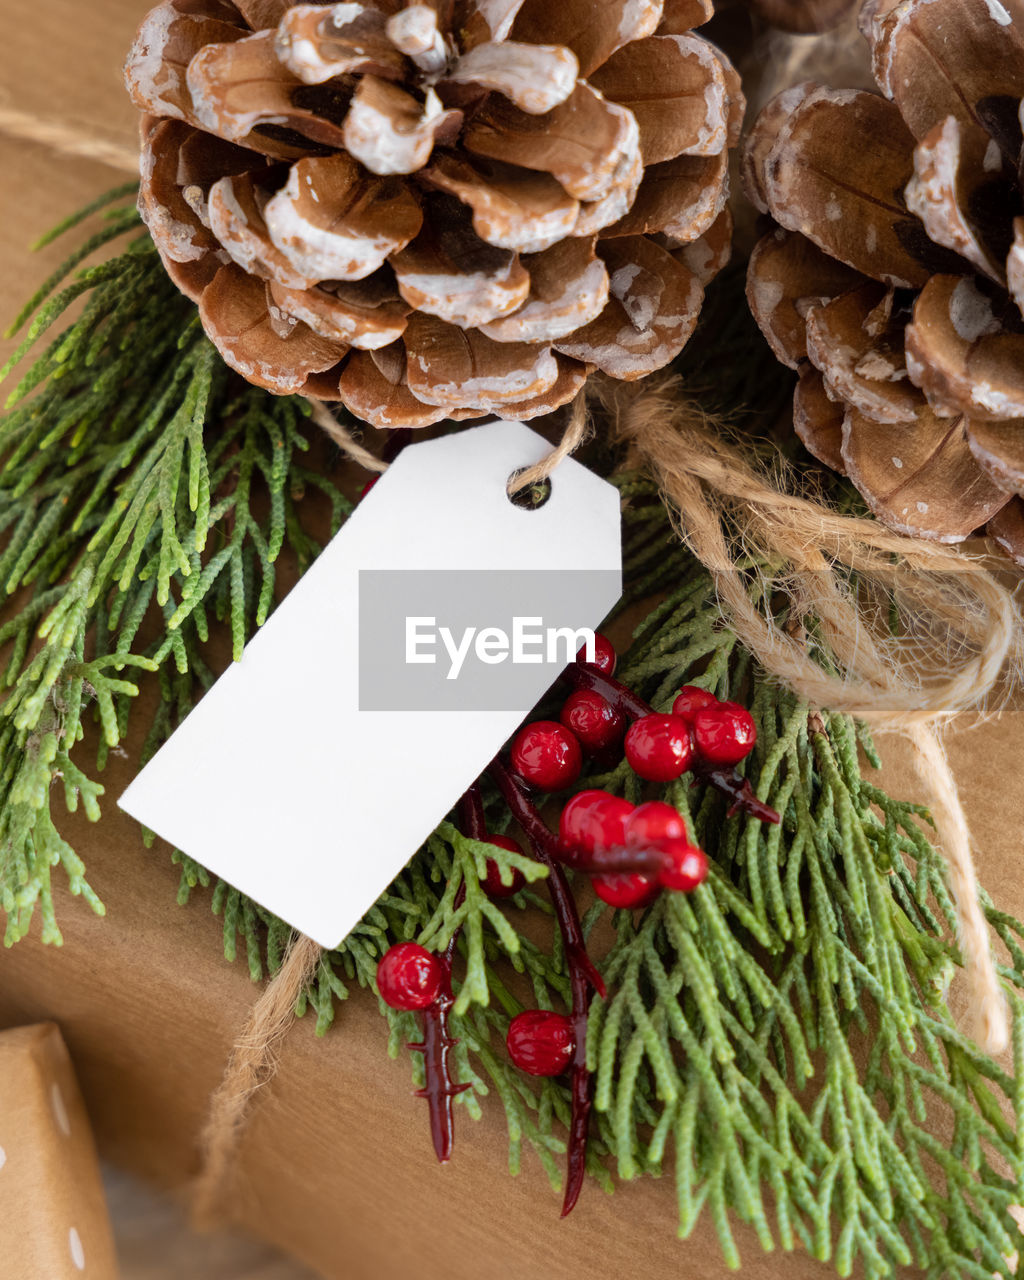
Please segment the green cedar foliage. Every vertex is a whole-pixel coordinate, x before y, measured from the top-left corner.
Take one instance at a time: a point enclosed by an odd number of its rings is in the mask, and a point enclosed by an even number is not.
[[[728,816],[718,794],[678,782],[662,788],[712,859],[709,880],[692,895],[665,894],[638,915],[592,904],[583,922],[610,989],[592,1011],[588,1054],[597,1089],[590,1169],[601,1182],[672,1173],[681,1237],[709,1213],[730,1266],[739,1264],[732,1219],[749,1222],[765,1249],[801,1247],[848,1276],[856,1265],[871,1280],[911,1267],[932,1280],[1015,1275],[1022,1236],[1010,1209],[1024,1201],[1024,940],[1021,924],[987,906],[1006,959],[1001,969],[1013,1011],[1014,1063],[1009,1074],[956,1031],[944,1001],[959,960],[943,864],[927,837],[927,812],[887,796],[860,768],[879,764],[868,736],[846,717],[816,713],[766,679],[721,621],[709,577],[672,536],[663,507],[645,478],[621,474],[629,605],[655,597],[622,661],[621,678],[661,710],[688,681],[752,707],[759,743],[746,768],[759,796],[784,815],[779,828]],[[7,595],[0,714],[0,894],[10,943],[25,935],[38,909],[45,941],[60,941],[49,883],[53,867],[99,912],[81,860],[59,834],[53,799],[97,819],[102,788],[77,757],[88,718],[100,724],[98,771],[123,738],[141,671],[160,690],[142,757],[168,736],[229,655],[216,639],[226,630],[235,657],[274,604],[276,560],[286,548],[301,572],[320,548],[307,526],[311,491],[330,506],[332,532],[350,508],[320,467],[309,466],[304,404],[246,387],[223,368],[124,201],[117,192],[102,227],[67,264],[70,271],[115,237],[131,237],[125,251],[63,284],[67,272],[48,282],[21,319],[38,309],[24,347],[47,334],[77,298],[84,308],[50,343],[13,392],[0,427],[0,580]],[[523,1007],[565,1008],[570,986],[538,866],[525,857],[469,840],[445,821],[319,973],[301,1002],[325,1033],[352,985],[372,987],[379,954],[406,938],[439,950],[460,926],[453,1075],[473,1086],[459,1101],[474,1116],[484,1095],[497,1094],[506,1113],[513,1172],[526,1144],[558,1183],[570,1100],[563,1081],[529,1079],[510,1067],[502,1046],[509,1019]],[[242,943],[254,981],[280,967],[289,928],[181,854],[181,900],[210,887],[230,959]],[[487,856],[531,881],[513,902],[496,906],[480,889]],[[641,800],[640,782],[623,766],[580,780]],[[415,1035],[415,1016],[383,1009],[393,1056]],[[490,830],[507,825],[496,793],[484,790]]]

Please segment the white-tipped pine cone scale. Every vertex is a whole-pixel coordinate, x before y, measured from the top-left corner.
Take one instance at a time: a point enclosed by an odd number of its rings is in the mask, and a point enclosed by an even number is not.
[[[422,426],[447,418],[500,413],[527,420],[572,400],[593,370],[630,381],[664,366],[682,349],[696,325],[706,283],[729,259],[728,147],[736,145],[744,106],[738,78],[724,55],[691,30],[711,17],[710,0],[457,0],[290,5],[280,0],[165,0],[144,19],[126,64],[126,84],[144,116],[140,209],[172,280],[199,305],[203,325],[227,363],[250,381],[281,395],[298,392],[336,401],[377,427]]]

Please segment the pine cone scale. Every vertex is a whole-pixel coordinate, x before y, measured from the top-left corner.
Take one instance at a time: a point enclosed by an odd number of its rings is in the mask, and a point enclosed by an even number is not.
[[[808,363],[801,369],[800,378],[794,393],[793,415],[795,432],[810,454],[841,475],[846,475],[846,467],[842,457],[843,429],[845,414],[843,406],[830,398],[826,389],[823,376]]]
[[[423,181],[458,198],[472,210],[474,230],[481,239],[494,246],[524,253],[536,253],[555,245],[575,233],[581,205],[550,174],[522,172],[501,164],[478,160],[471,162],[447,152],[435,157],[434,163],[423,171]]]
[[[288,395],[297,392],[305,383],[309,375],[330,369],[345,355],[347,347],[319,336],[299,321],[279,320],[268,307],[266,285],[232,264],[222,268],[203,292],[199,302],[200,315],[205,326],[219,334],[232,367],[253,381],[272,376],[282,379]],[[285,346],[288,352],[286,372],[281,374],[281,352]]]
[[[549,347],[494,342],[479,332],[444,323],[424,313],[416,313],[410,317],[407,333],[409,354],[407,376],[409,388],[416,397],[428,405],[458,408],[468,399],[491,410],[543,394],[553,387],[559,375],[557,360]]]
[[[268,282],[272,303],[285,314],[296,317],[321,336],[357,349],[374,350],[399,342],[405,330],[409,308],[384,280],[375,284],[373,277],[356,284],[335,284],[329,288],[313,287],[305,290],[289,289],[272,279]]]
[[[197,123],[187,83],[187,69],[192,59],[208,45],[241,39],[245,32],[218,19],[192,16],[181,12],[177,6],[167,0],[151,11],[143,21],[136,39],[134,54],[126,68],[126,86],[134,103],[143,110],[155,115]]]
[[[591,84],[609,98],[631,110],[638,124],[641,153],[646,166],[685,155],[718,155],[725,149],[728,123],[725,73],[722,64],[705,40],[685,35],[653,36],[633,42],[615,53],[591,78]],[[660,87],[667,83],[673,86],[671,97]]]
[[[148,129],[140,206],[175,283],[197,301],[206,331],[231,366],[272,391],[332,397],[378,425],[424,425],[442,416],[479,417],[498,408],[528,418],[559,407],[596,367],[630,379],[662,366],[680,351],[696,323],[705,284],[728,258],[727,157],[743,107],[734,70],[689,27],[711,13],[706,0],[566,0],[461,0],[291,5],[281,0],[164,0],[142,24],[125,73],[135,102],[165,123]]]
[[[271,240],[261,211],[258,206],[256,190],[250,173],[219,179],[209,191],[208,215],[212,231],[218,243],[237,265],[247,272],[264,280],[277,280],[285,287],[301,291],[311,288],[315,282],[314,277],[297,269],[292,262]]]
[[[432,222],[413,243],[390,257],[399,292],[409,307],[463,328],[477,328],[517,310],[528,298],[531,282],[530,275],[516,254],[481,243],[466,223],[460,227],[456,217],[438,231]]]
[[[1024,492],[1024,440],[1017,421],[989,422],[972,419],[969,440],[971,452],[981,469],[1001,491]]]
[[[1019,103],[1021,96],[1020,66],[1024,65],[1024,4],[1019,0],[967,0],[959,5],[953,22],[946,3],[933,10],[926,3],[899,4],[869,26],[876,76],[882,92],[893,101],[917,141],[923,140],[938,121],[952,115],[964,126],[981,125],[977,109],[980,100],[1003,94]]]
[[[489,103],[469,121],[462,137],[465,148],[475,155],[551,174],[571,198],[581,201],[601,200],[612,187],[616,169],[632,139],[631,123],[626,109],[607,101],[588,85],[578,84],[570,98],[543,117],[530,115],[499,99]]]
[[[554,343],[556,351],[595,366],[617,380],[632,381],[664,366],[671,357],[665,352],[680,350],[696,326],[704,290],[696,276],[664,249],[649,239],[624,237],[600,242],[599,251],[609,275],[609,301],[599,317],[569,337]]]
[[[683,243],[691,243],[707,232],[724,210],[728,195],[728,153],[724,152],[709,157],[685,155],[648,168],[631,207],[623,217],[602,231],[603,238],[663,233]]]
[[[418,233],[424,219],[420,205],[401,181],[368,177],[347,154],[301,159],[291,167],[286,182],[265,205],[264,214],[270,239],[296,269],[315,280],[360,280],[376,271],[392,253],[404,248]]]
[[[879,281],[899,287],[920,287],[928,279],[929,268],[916,254],[922,248],[928,257],[928,239],[915,236],[916,228],[899,196],[912,176],[912,138],[894,107],[875,95],[853,91],[820,90],[805,96],[783,125],[766,162],[764,184],[769,205],[782,226],[806,235],[829,255]]]
[[[914,151],[914,171],[905,190],[907,208],[921,220],[929,238],[935,243],[954,252],[995,281],[1004,281],[1003,261],[984,242],[962,211],[969,208],[976,210],[982,206],[984,192],[993,182],[984,159],[981,165],[964,164],[961,127],[955,116],[949,116],[927,135]],[[983,155],[993,143],[983,134],[986,145],[981,148]],[[977,145],[973,149],[976,155],[979,149]]]
[[[223,138],[259,149],[261,144],[252,136],[262,125],[282,126],[326,147],[342,149],[345,141],[343,129],[321,115],[296,105],[292,91],[302,83],[277,61],[273,32],[262,32],[225,44],[210,44],[198,52],[189,63],[187,79],[196,123]]]
[[[587,79],[615,53],[625,46],[654,34],[661,20],[663,8],[659,0],[561,0],[560,4],[546,0],[526,0],[520,5],[510,33],[513,39],[536,44],[554,44],[569,48],[577,57],[580,77]]]
[[[1013,241],[1008,254],[1006,270],[1008,289],[1024,319],[1024,218],[1018,216],[1013,223]]]
[[[848,474],[873,511],[899,532],[945,543],[961,541],[1005,506],[1006,495],[980,471],[970,450],[962,418],[941,418],[928,410],[922,410],[913,430],[894,438],[891,426],[871,421],[848,406],[844,419],[842,457]]]
[[[845,293],[825,304],[811,307],[806,315],[806,342],[808,359],[822,373],[827,392],[840,402],[848,402],[864,416],[883,424],[912,424],[916,419],[920,396],[908,381],[903,349],[903,325],[898,321],[872,326],[870,316],[886,301],[885,287],[871,282]]]
[[[481,332],[494,341],[535,343],[550,342],[567,337],[596,319],[606,307],[609,293],[608,273],[602,260],[596,256],[594,239],[575,238],[563,241],[544,252],[523,258],[523,264],[530,276],[530,295],[513,315],[480,325]]]
[[[906,329],[907,354],[914,364],[916,379],[931,401],[952,412],[966,412],[971,419],[999,421],[1024,415],[1024,335],[1005,333],[1003,318],[997,314],[998,294],[990,297],[971,277],[935,276],[928,282],[915,303],[913,319]]]
[[[336,77],[358,73],[399,80],[407,74],[407,59],[386,36],[386,15],[378,8],[367,5],[348,4],[344,7],[346,18],[339,22],[333,8],[315,4],[301,4],[285,10],[275,28],[275,54],[282,65],[304,84],[319,84]]]
[[[531,45],[508,41],[503,43],[488,42],[477,46],[462,56],[441,83],[474,85],[486,91],[499,93],[516,107],[527,114],[543,115],[567,101],[575,90],[578,76],[578,62],[571,50],[559,45]]]

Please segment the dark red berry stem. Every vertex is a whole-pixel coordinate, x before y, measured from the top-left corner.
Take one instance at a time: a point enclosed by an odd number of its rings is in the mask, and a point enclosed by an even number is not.
[[[762,821],[777,824],[781,821],[779,813],[756,797],[749,782],[734,769],[724,768],[705,768],[697,760],[690,766],[696,780],[711,786],[732,800],[730,816],[739,810]],[[614,708],[632,720],[654,714],[653,708],[626,686],[592,665],[577,661],[566,668],[565,677],[577,688],[593,689],[606,698]]]
[[[660,848],[654,847],[633,849],[625,846],[619,846],[604,850],[575,852],[569,865],[588,874],[601,875],[636,873],[656,876],[666,864],[666,855]]]
[[[479,784],[474,782],[460,799],[458,809],[460,827],[464,835],[475,840],[482,841],[486,839],[486,819]]]
[[[548,886],[562,935],[570,971],[579,966],[589,983],[602,997],[606,995],[605,983],[588,956],[574,899],[562,869],[557,837],[542,819],[531,801],[521,790],[514,775],[500,759],[496,758],[488,768],[514,817],[528,838],[535,858],[549,868]]]
[[[739,810],[762,821],[778,825],[781,820],[779,813],[756,797],[748,779],[739,775],[735,769],[721,767],[708,769],[697,762],[692,766],[695,783],[702,782],[713,787],[732,801],[728,816],[732,816]]]
[[[509,808],[522,829],[536,858],[548,868],[548,886],[560,928],[570,977],[575,1048],[571,1064],[571,1113],[566,1183],[561,1216],[566,1217],[577,1204],[585,1176],[587,1147],[593,1091],[593,1081],[586,1062],[588,1018],[592,989],[604,997],[606,993],[605,983],[588,955],[575,902],[558,859],[558,841],[530,801],[518,787],[514,774],[496,757],[489,770]]]
[[[441,958],[442,984],[438,997],[423,1013],[423,1042],[408,1047],[424,1054],[425,1086],[415,1095],[428,1100],[433,1144],[439,1163],[447,1163],[451,1157],[454,1138],[454,1123],[452,1098],[468,1089],[470,1084],[457,1084],[452,1080],[449,1061],[450,1051],[459,1042],[449,1034],[449,1014],[454,1002],[451,981],[452,962],[457,941],[456,932]]]
[[[424,1054],[425,1086],[416,1096],[428,1099],[433,1143],[439,1162],[447,1163],[451,1156],[454,1138],[454,1122],[452,1098],[468,1089],[470,1084],[456,1084],[451,1077],[450,1051],[459,1041],[449,1033],[449,1015],[454,1002],[452,987],[452,968],[460,930],[456,930],[440,959],[442,974],[441,989],[437,998],[423,1013],[423,1042],[408,1047]],[[484,812],[478,784],[474,784],[464,795],[459,804],[460,823],[466,836],[481,840],[485,832]],[[465,897],[465,885],[459,887],[454,905],[457,910]]]
[[[572,1005],[571,1019],[573,1026],[575,1045],[571,1068],[571,1111],[569,1141],[567,1151],[567,1174],[561,1217],[565,1218],[576,1205],[584,1182],[590,1119],[593,1097],[593,1079],[586,1062],[588,1023],[591,994],[588,976],[577,966],[570,966]]]
[[[564,676],[577,688],[594,690],[602,695],[613,707],[630,720],[635,720],[654,713],[653,708],[626,686],[612,676],[605,673],[596,666],[576,660],[565,669]]]

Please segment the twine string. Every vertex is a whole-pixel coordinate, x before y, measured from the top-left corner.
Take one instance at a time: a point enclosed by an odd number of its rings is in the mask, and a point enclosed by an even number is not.
[[[538,462],[513,474],[508,480],[507,491],[510,496],[548,478],[559,464],[578,449],[590,435],[592,430],[585,395],[581,390],[572,404],[568,422],[561,438],[555,447]],[[312,419],[349,458],[366,469],[379,474],[386,470],[389,464],[364,446],[345,425],[340,422],[323,401],[307,395]]]
[[[117,170],[139,177],[139,153],[137,149],[84,132],[65,122],[47,121],[29,113],[0,103],[0,134],[22,142],[30,142],[60,154],[97,161]]]
[[[585,394],[582,390],[572,403],[569,419],[562,437],[554,449],[535,464],[515,473],[509,477],[507,488],[509,496],[527,489],[548,479],[559,464],[578,449],[592,435],[592,427]]]
[[[271,1081],[278,1070],[278,1047],[291,1025],[298,1000],[319,969],[322,953],[320,946],[304,935],[293,934],[280,969],[252,1006],[230,1054],[222,1081],[211,1097],[201,1141],[201,1167],[193,1187],[192,1214],[196,1226],[206,1230],[218,1220],[218,1208],[229,1192],[237,1165],[236,1156],[253,1097]]]
[[[359,442],[351,432],[338,420],[325,403],[316,398],[307,396],[311,417],[314,422],[342,451],[346,456],[365,469],[378,474],[386,470],[389,464],[374,454]]]

